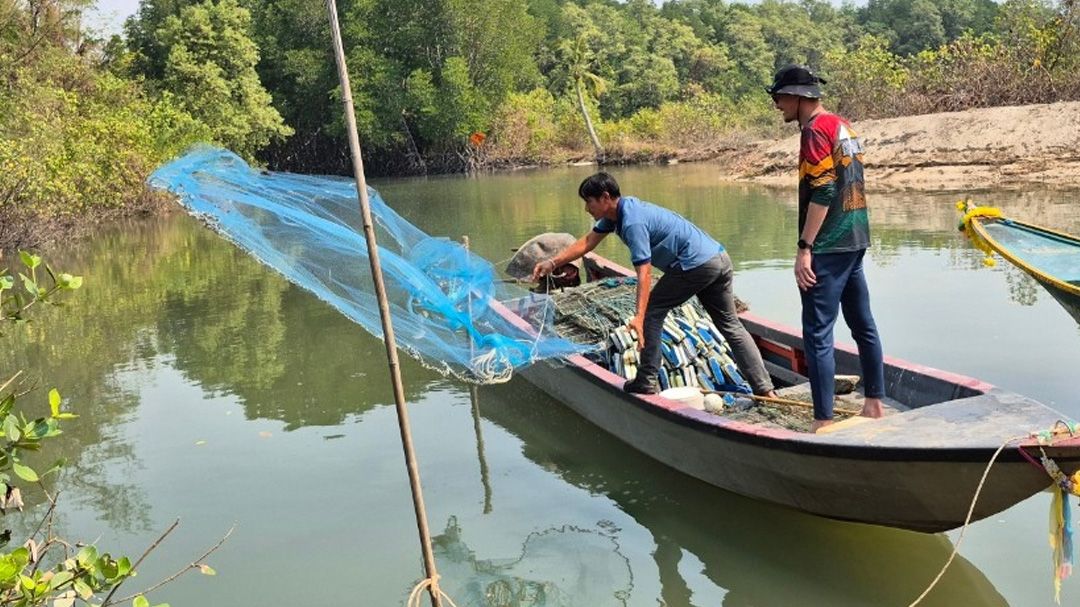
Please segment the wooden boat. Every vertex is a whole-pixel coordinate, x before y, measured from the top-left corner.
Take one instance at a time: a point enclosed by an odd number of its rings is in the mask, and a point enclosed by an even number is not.
[[[1037,443],[1029,434],[1051,429],[1064,415],[1038,402],[971,378],[887,357],[885,361],[886,392],[902,412],[821,435],[748,424],[696,409],[658,395],[630,395],[621,390],[624,379],[580,354],[563,361],[543,361],[520,370],[523,377],[585,418],[635,448],[674,469],[729,491],[821,516],[925,532],[939,532],[961,526],[988,462],[1000,446],[1013,439],[992,467],[974,511],[972,521],[991,516],[1050,486],[1050,477],[1023,458],[1020,444],[1038,457]],[[800,332],[745,312],[741,319],[756,341],[778,386],[805,381],[805,363]],[[1080,436],[1066,435],[1044,449],[1068,475],[1080,468]],[[597,256],[589,256],[590,278],[630,276],[632,271]],[[836,345],[837,373],[859,374],[858,354],[851,346]],[[529,325],[513,310],[519,302],[509,301],[496,309],[523,328]]]
[[[991,207],[981,207],[968,203],[961,203],[960,211],[964,213],[963,225],[978,247],[987,252],[993,251],[1035,278],[1068,312],[1080,324],[1080,238],[1047,228],[1003,216],[998,209]]]

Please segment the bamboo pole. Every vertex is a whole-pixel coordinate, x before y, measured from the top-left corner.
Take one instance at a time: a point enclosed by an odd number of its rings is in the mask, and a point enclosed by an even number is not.
[[[731,391],[725,391],[709,390],[702,388],[700,391],[704,394],[731,395],[737,398],[748,398],[758,402],[777,405],[809,409],[813,409],[814,405],[811,403],[782,398],[765,396]],[[857,415],[861,412],[834,406],[834,413],[839,413],[849,415]]]
[[[379,310],[400,432],[413,501],[415,514],[422,550],[425,573],[430,583],[427,587],[433,607],[441,607],[440,593],[437,582],[438,576],[432,548],[418,467],[413,446],[407,408],[389,307],[381,268],[364,173],[362,155],[355,118],[355,111],[341,36],[335,0],[326,0],[336,63],[340,82],[353,169],[363,223],[363,228]]]

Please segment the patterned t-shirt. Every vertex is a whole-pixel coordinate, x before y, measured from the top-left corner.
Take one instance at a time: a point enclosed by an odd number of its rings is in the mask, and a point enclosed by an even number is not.
[[[814,241],[813,250],[814,254],[857,251],[869,247],[869,225],[864,192],[863,157],[862,143],[848,122],[834,114],[823,112],[814,117],[802,130],[799,164],[799,235],[804,227],[810,203],[828,206],[827,215]]]

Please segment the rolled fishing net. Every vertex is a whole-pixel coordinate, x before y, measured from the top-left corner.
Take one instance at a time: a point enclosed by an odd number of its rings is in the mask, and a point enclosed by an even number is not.
[[[212,229],[295,284],[311,292],[377,337],[383,337],[354,181],[350,179],[261,171],[251,168],[237,155],[219,148],[199,147],[159,168],[150,177],[151,185],[175,193],[188,211],[205,221]],[[373,188],[368,191],[397,345],[428,367],[473,383],[490,383],[508,380],[514,369],[536,361],[581,352],[584,347],[554,336],[550,331],[552,314],[532,314],[534,328],[518,325],[504,314],[496,296],[499,285],[492,264],[449,239],[428,235],[393,211]]]

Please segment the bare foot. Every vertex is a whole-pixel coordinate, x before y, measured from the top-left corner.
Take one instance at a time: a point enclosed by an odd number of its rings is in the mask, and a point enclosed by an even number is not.
[[[775,390],[769,390],[768,392],[760,396],[763,396],[769,398],[778,398],[778,396]]]
[[[872,418],[879,418],[883,416],[882,401],[877,398],[866,398],[862,409],[860,413],[860,416]]]
[[[833,424],[834,420],[831,419],[827,420],[818,420],[814,419],[812,423],[811,428],[811,432],[816,433],[822,428]]]

